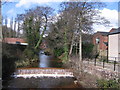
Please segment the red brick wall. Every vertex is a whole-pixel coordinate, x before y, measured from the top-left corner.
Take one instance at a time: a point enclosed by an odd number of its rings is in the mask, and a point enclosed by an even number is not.
[[[99,38],[100,40],[99,45],[99,49],[102,50],[106,50],[107,48],[107,46],[102,42],[108,42],[108,37],[106,36],[101,35],[101,33],[97,33],[93,35],[93,44],[96,45],[96,38]]]

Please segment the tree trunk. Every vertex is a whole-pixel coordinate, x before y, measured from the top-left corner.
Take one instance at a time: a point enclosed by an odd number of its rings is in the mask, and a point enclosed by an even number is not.
[[[6,16],[5,21],[5,28],[3,34],[3,38],[8,37],[10,36],[7,34],[8,30],[7,26],[8,22],[7,17]]]
[[[79,60],[82,61],[82,36],[80,31],[79,42]]]
[[[73,35],[71,44],[69,54],[69,58],[72,53],[74,41],[74,35]]]
[[[35,45],[35,49],[37,49],[41,43],[42,41],[43,36],[46,29],[46,26],[45,28],[41,35],[40,34],[39,42],[38,40],[36,47]]]
[[[20,29],[20,24],[18,20],[18,26],[17,33],[17,37],[19,37]]]
[[[67,29],[65,27],[64,39],[64,47],[65,59],[65,63],[68,59],[68,52],[67,39]]]
[[[10,36],[12,39],[13,35],[13,29],[12,31],[13,25],[13,17],[11,21],[10,19]]]
[[[83,70],[82,63],[83,65],[82,60],[82,33],[80,29],[79,43],[79,69],[81,74]]]
[[[16,21],[15,19],[14,28],[14,35],[12,36],[16,37]]]
[[[46,15],[44,15],[46,22],[45,20],[45,24],[42,34],[41,34],[39,39],[35,47],[36,50],[40,45],[42,41],[42,39],[47,27],[47,24],[48,20]]]

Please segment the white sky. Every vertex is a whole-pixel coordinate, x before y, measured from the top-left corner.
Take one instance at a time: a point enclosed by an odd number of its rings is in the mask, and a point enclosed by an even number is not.
[[[94,29],[95,31],[110,31],[112,28],[118,28],[118,11],[117,10],[110,10],[110,9],[104,8],[103,10],[100,10],[101,11],[101,14],[100,15],[104,17],[108,20],[110,21],[110,26],[107,27],[102,25],[96,25],[95,23],[93,27],[94,27]],[[111,27],[110,27],[111,26]]]

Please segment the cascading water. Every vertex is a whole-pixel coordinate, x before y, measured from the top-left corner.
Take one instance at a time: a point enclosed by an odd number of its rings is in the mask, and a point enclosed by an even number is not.
[[[39,68],[33,68],[29,69],[25,68],[27,69],[18,69],[15,73],[14,77],[16,78],[20,77],[27,78],[36,77],[34,78],[41,77],[56,77],[54,78],[61,77],[73,77],[73,73],[68,69],[61,69],[57,68],[59,69],[55,68],[41,68],[43,69]]]
[[[8,81],[8,85],[7,88],[55,88],[59,87],[68,86],[72,84],[74,84],[74,79],[71,77],[58,77],[60,78],[56,77],[31,77],[27,78],[20,77],[16,78],[11,79],[13,80]],[[40,61],[37,68],[55,68],[56,66],[56,69],[58,64],[59,66],[59,63],[57,62],[53,62],[52,58],[53,60],[53,58],[54,57],[45,55],[43,51],[40,51],[39,56]],[[46,71],[41,69],[41,71],[38,70],[40,69],[36,70],[38,69],[34,70],[36,69],[32,69],[30,70],[23,70],[21,71],[20,69],[18,73],[21,73],[21,75],[25,73],[32,74],[33,72],[35,76],[36,75],[39,74],[43,72],[48,73],[47,69]],[[58,72],[62,73],[61,72],[63,71],[58,69]],[[66,75],[67,75],[68,72],[67,72],[65,73],[63,74]],[[55,73],[58,74],[60,73]],[[51,73],[50,71],[49,73]]]

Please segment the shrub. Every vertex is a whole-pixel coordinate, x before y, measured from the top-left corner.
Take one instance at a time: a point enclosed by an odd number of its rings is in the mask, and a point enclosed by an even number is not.
[[[102,80],[97,80],[97,84],[98,88],[120,88],[119,81],[120,80],[110,80],[100,79]]]
[[[92,55],[93,47],[94,45],[90,43],[83,43],[82,45],[83,49],[82,47],[83,58],[92,58],[92,57],[93,53]]]
[[[64,49],[62,48],[55,48],[54,51],[54,55],[57,57],[63,54],[64,53]]]
[[[25,49],[24,53],[23,51],[23,56],[24,56],[29,59],[32,59],[34,55],[34,51],[30,49]]]

